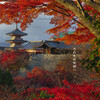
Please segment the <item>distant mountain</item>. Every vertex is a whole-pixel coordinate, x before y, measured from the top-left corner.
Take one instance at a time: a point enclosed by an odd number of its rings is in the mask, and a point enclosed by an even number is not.
[[[0,42],[0,47],[8,47],[12,44],[4,42]]]
[[[10,47],[11,44],[9,43],[4,42],[0,42],[0,47]],[[21,44],[24,46],[28,43],[23,43],[25,44]]]

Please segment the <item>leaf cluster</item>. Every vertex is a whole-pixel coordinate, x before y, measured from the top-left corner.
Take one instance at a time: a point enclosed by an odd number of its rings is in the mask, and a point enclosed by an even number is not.
[[[90,56],[85,55],[87,56],[83,59],[82,60],[82,65],[84,66],[85,65],[87,70],[91,70],[92,72],[93,69],[93,67],[98,74],[100,71],[100,39],[95,39],[93,43],[92,48],[93,48],[92,51],[90,51],[88,55]]]

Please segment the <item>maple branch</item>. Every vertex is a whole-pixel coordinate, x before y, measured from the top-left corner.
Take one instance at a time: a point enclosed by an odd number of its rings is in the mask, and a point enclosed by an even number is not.
[[[67,13],[66,14],[61,12],[54,9],[51,10],[55,10],[53,11],[60,13],[69,17],[71,17],[71,15]],[[78,23],[81,27],[85,27],[83,24],[74,18],[72,18],[74,21]],[[60,7],[54,3],[54,7],[55,6],[60,9],[65,10],[63,11],[67,12],[67,9],[65,9],[61,7]]]
[[[85,11],[80,1],[81,0],[77,0],[78,5],[81,10],[82,8],[82,12],[86,19],[88,17],[90,21],[93,21],[93,18],[86,12]]]
[[[75,13],[77,17],[79,17],[81,21],[86,27],[90,29],[90,30],[96,37],[100,38],[100,31],[98,31],[98,30],[93,24],[93,22],[88,19],[86,20],[87,19],[83,16],[82,12],[82,8],[81,10],[78,6],[77,8],[77,3],[76,5],[73,1],[69,0],[55,0],[58,2],[63,5],[67,8],[74,12]]]
[[[92,7],[98,11],[100,12],[100,2],[99,4],[100,0],[99,2],[95,2],[94,0],[81,0],[84,2],[88,5]]]
[[[66,16],[71,17],[70,14],[66,14],[61,12],[54,9],[51,9],[56,12],[57,12]],[[78,23],[81,27],[85,27],[83,24],[74,18],[71,19]]]
[[[71,17],[71,15],[67,13],[66,12],[66,14],[56,10],[52,8],[51,10],[52,10],[59,13],[69,17]],[[83,24],[74,18],[72,18],[74,21],[78,23],[81,27],[85,27]],[[58,7],[57,8],[65,10],[67,12],[67,9],[65,9],[61,7],[60,7],[54,3],[54,6]],[[35,6],[35,8],[45,6],[45,7],[49,5],[45,4],[41,5],[43,6]]]

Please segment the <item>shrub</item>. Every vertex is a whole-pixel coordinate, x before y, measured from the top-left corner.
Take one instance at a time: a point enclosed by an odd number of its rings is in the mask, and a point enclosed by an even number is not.
[[[14,82],[11,74],[9,70],[5,71],[0,70],[0,97],[5,96],[6,96],[11,93],[14,92],[16,92],[16,88],[14,86]]]
[[[27,73],[27,77],[34,80],[33,81],[33,82],[35,85],[40,84],[41,86],[45,86],[50,87],[54,86],[54,82],[52,81],[52,77],[50,76],[51,74],[51,72],[47,71],[42,68],[38,67],[34,67],[32,71]]]
[[[19,96],[20,98],[24,93],[24,100],[100,100],[100,83],[99,81],[95,81],[91,83],[86,83],[86,82],[79,84],[70,83],[66,80],[63,80],[63,82],[64,86],[60,88],[58,85],[58,87],[50,88],[45,87],[39,88],[28,88],[27,91],[23,91]],[[17,97],[16,95],[19,95],[17,94],[12,94],[14,95]]]
[[[28,61],[29,55],[27,51],[23,50],[14,50],[16,51],[12,50],[13,51],[8,50],[3,52],[2,52],[0,56],[0,61],[1,69],[5,70],[8,69],[11,71],[16,71],[20,69],[22,67],[26,67],[28,65]]]
[[[68,73],[65,67],[63,66],[57,66],[57,68],[52,72],[48,71],[43,68],[39,67],[34,67],[32,71],[27,73],[27,77],[31,79],[33,79],[35,85],[36,84],[40,84],[42,86],[49,87],[53,87],[57,86],[62,87],[63,85],[62,80],[64,79],[68,79]]]
[[[90,83],[82,82],[84,83],[78,84],[77,84],[69,82],[66,80],[67,74],[66,68],[59,66],[58,66],[56,70],[54,72],[50,72],[45,70],[44,69],[39,67],[35,67],[31,72],[28,72],[27,77],[14,77],[15,86],[17,87],[17,93],[10,93],[9,91],[9,95],[5,97],[9,99],[7,100],[100,100],[100,82],[98,81],[94,81]],[[4,98],[2,99],[4,100]]]

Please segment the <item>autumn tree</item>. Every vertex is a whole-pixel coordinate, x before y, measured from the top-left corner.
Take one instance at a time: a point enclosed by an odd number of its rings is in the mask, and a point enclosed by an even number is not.
[[[43,13],[46,15],[53,15],[53,16],[50,23],[53,24],[55,24],[55,27],[51,29],[50,29],[46,32],[49,34],[54,33],[53,38],[57,39],[55,40],[63,41],[66,43],[77,43],[90,42],[94,40],[96,37],[96,42],[98,45],[98,51],[97,49],[98,53],[100,49],[99,50],[100,42],[99,44],[100,38],[100,4],[99,0],[4,0],[7,1],[7,2],[3,4],[0,4],[0,23],[12,24],[13,23],[21,23],[21,27],[23,31],[24,30],[28,27],[28,24],[31,24],[39,15]],[[69,27],[75,28],[75,32],[72,34],[68,34],[68,30],[71,28]],[[60,36],[62,32],[63,37],[60,37]],[[100,54],[99,52],[97,55],[98,57]],[[74,24],[74,27],[73,26]],[[76,26],[78,27],[75,27]]]
[[[73,41],[77,41],[77,43],[88,42],[94,38],[96,37],[100,38],[99,37],[100,28],[99,30],[100,22],[99,24],[100,17],[99,19],[100,14],[99,7],[95,6],[93,8],[94,1],[89,5],[87,0],[86,1],[85,3],[85,0],[48,0],[7,0],[9,1],[4,4],[2,4],[0,5],[1,9],[0,16],[1,14],[0,20],[1,18],[1,23],[11,24],[15,22],[16,23],[21,23],[21,27],[23,31],[28,25],[29,24],[31,24],[35,18],[36,18],[42,13],[43,13],[47,15],[54,15],[54,17],[52,18],[50,23],[53,24],[55,24],[55,27],[47,31],[50,35],[52,33],[58,38],[60,33],[63,33],[63,38],[60,39],[61,42],[61,40],[67,42],[65,43],[70,43]],[[70,27],[73,27],[74,24],[78,26],[78,29],[76,26],[75,30],[76,29],[75,33],[70,35],[68,34],[67,33]],[[99,3],[97,2],[94,3],[97,5],[99,5]]]
[[[10,51],[12,50],[9,50],[1,52],[0,59],[0,69],[4,70],[17,71],[21,68],[27,68],[28,67],[29,53],[27,51],[23,50],[16,50],[12,51],[14,50]]]

